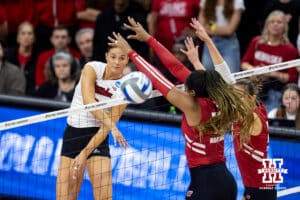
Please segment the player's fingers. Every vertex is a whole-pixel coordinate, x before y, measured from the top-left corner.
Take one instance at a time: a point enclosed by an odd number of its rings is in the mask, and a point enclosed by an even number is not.
[[[186,55],[187,53],[188,52],[183,49],[180,49],[180,51]]]
[[[128,29],[134,31],[135,31],[133,26],[131,25],[129,25],[125,23],[123,25]]]

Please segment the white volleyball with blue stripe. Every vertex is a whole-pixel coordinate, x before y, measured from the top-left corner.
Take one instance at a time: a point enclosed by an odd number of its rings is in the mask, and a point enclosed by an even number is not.
[[[152,92],[152,84],[150,79],[143,73],[138,71],[134,71],[126,75],[121,79],[121,83],[120,87],[122,92],[127,100],[131,102],[136,104],[143,103],[147,98],[151,96]]]

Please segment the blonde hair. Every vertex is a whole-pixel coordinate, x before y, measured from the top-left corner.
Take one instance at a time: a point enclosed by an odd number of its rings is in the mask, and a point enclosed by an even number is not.
[[[284,25],[284,30],[282,34],[282,43],[289,43],[288,34],[288,23],[285,17],[285,13],[279,10],[275,10],[270,13],[266,19],[265,22],[262,32],[262,39],[264,40],[260,42],[265,43],[270,39],[270,34],[268,28],[269,25],[271,20],[275,17],[274,16],[280,15],[282,17]]]

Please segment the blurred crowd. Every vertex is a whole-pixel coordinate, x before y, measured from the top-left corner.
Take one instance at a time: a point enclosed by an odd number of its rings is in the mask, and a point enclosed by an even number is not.
[[[143,25],[156,39],[173,52],[176,57],[192,70],[191,64],[186,57],[180,50],[185,48],[184,41],[187,36],[195,36],[189,25],[191,18],[197,18],[204,26],[233,72],[279,63],[299,58],[300,41],[299,32],[300,2],[296,0],[58,0],[0,0],[0,94],[21,95],[52,99],[70,102],[82,68],[88,61],[95,60],[105,62],[105,53],[107,49],[108,36],[115,32],[121,33],[125,38],[131,32],[122,25],[127,22],[127,17],[130,16]],[[271,117],[298,119],[299,97],[300,99],[299,88],[300,83],[298,73],[300,67],[295,67],[284,70],[268,73],[258,77],[261,81],[261,93],[259,97],[266,105]],[[129,42],[133,48],[175,83],[179,82],[164,69],[156,56],[145,44],[133,40]],[[195,42],[199,47],[199,57],[206,69],[214,69],[208,53],[207,47],[195,38]],[[129,64],[125,73],[136,70],[134,64]],[[150,107],[158,104],[153,101],[146,106]],[[287,96],[286,91],[294,94]]]

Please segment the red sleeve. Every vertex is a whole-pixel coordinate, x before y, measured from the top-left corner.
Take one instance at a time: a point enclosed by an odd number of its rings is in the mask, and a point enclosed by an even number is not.
[[[135,51],[131,51],[128,55],[129,57],[135,65],[139,70],[140,71],[147,75],[151,81],[154,87],[155,88],[159,90],[163,95],[165,97],[166,97],[170,90],[174,87],[175,87],[170,81],[163,76],[159,70],[154,67],[145,60],[137,53]]]
[[[168,50],[155,39],[156,38],[150,37],[148,41],[147,42],[150,47],[151,47],[165,67],[169,70],[171,74],[175,77],[182,83],[184,83],[187,77],[190,75],[191,71],[190,71]]]
[[[253,38],[250,43],[242,59],[242,63],[244,62],[251,63],[249,64],[254,65],[254,58],[256,47],[257,41],[259,40],[259,36],[257,36]]]

